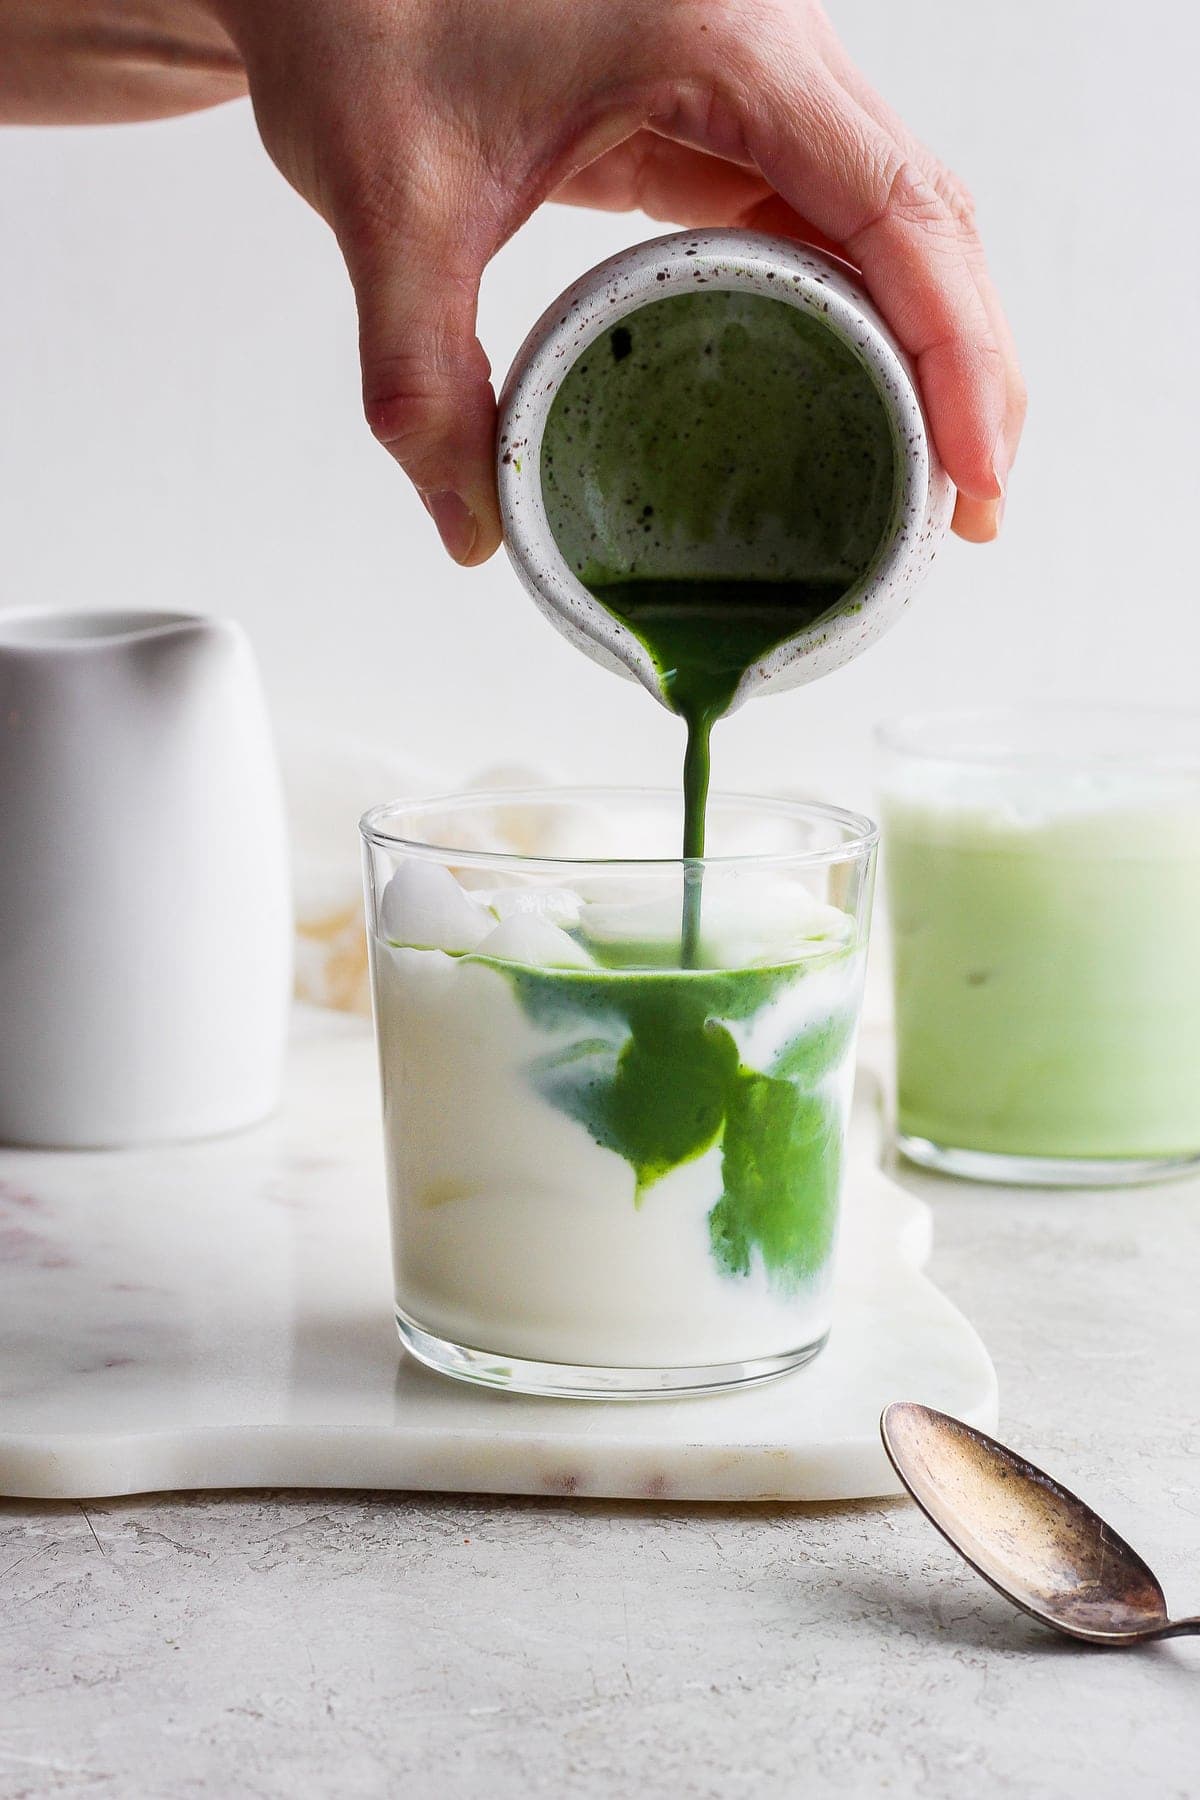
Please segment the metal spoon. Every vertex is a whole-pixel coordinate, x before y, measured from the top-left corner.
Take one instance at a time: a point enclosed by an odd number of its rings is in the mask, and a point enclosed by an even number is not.
[[[994,1439],[956,1419],[914,1402],[897,1402],[884,1409],[880,1426],[884,1447],[901,1481],[932,1523],[975,1570],[1009,1601],[1051,1628],[1085,1642],[1122,1648],[1176,1635],[1200,1634],[1200,1617],[1170,1620],[1161,1584],[1141,1558],[1096,1513],[1050,1477]]]

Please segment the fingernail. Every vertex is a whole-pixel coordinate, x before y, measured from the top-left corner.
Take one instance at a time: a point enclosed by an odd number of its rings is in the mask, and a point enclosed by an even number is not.
[[[997,496],[1003,503],[1009,470],[1009,463],[1006,439],[1003,431],[996,441],[993,452],[992,467],[997,489]]]
[[[441,490],[429,493],[422,493],[420,497],[436,526],[447,551],[455,561],[462,563],[469,557],[476,541],[478,526],[474,515],[461,496],[452,490]]]

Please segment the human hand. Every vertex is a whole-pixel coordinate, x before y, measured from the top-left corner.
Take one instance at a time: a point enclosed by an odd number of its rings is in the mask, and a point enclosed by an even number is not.
[[[815,0],[0,0],[0,73],[0,117],[151,117],[213,103],[249,88],[265,144],[284,174],[334,227],[358,300],[365,406],[372,429],[412,477],[454,557],[472,565],[488,558],[501,537],[493,468],[494,398],[474,323],[480,277],[497,248],[547,198],[617,210],[636,207],[678,225],[733,224],[794,233],[836,250],[859,267],[880,309],[915,360],[939,453],[959,492],[953,527],[973,542],[994,537],[1024,415],[1024,393],[1012,341],[986,267],[966,191],[912,135],[854,67]]]
[[[24,124],[82,124],[142,121],[190,112],[246,94],[246,81],[239,56],[227,34],[202,0],[0,0],[0,122]]]
[[[490,557],[501,537],[493,467],[495,408],[488,362],[475,333],[479,280],[491,256],[542,201],[552,198],[607,208],[637,207],[678,225],[735,224],[787,230],[833,247],[860,268],[873,298],[915,361],[939,453],[959,492],[954,529],[975,542],[994,537],[1024,414],[1024,393],[1010,335],[988,274],[966,191],[906,129],[854,67],[814,0],[395,0],[210,0],[243,56],[263,141],[285,175],[332,224],[358,295],[365,409],[373,431],[409,473],[455,559],[471,565]]]

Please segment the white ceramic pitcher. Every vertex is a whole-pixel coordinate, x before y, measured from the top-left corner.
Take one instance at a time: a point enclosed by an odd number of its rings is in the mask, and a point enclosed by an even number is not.
[[[70,1147],[134,1145],[204,1136],[243,1127],[271,1111],[279,1091],[290,985],[290,904],[284,815],[273,747],[253,654],[241,629],[226,621],[173,612],[0,612],[0,1142]]]

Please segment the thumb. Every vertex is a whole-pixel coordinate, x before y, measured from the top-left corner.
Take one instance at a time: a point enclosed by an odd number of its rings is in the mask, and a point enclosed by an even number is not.
[[[343,247],[357,299],[365,416],[375,436],[406,470],[453,560],[470,567],[488,560],[501,542],[501,530],[494,469],[495,399],[490,380],[490,364],[476,336],[478,293],[484,258],[473,261],[451,218],[443,218],[436,232],[377,228]]]

